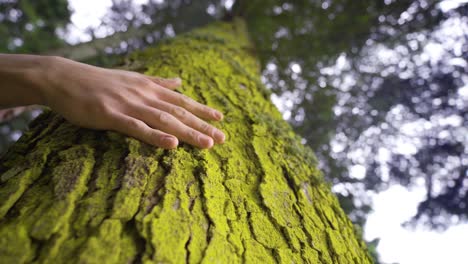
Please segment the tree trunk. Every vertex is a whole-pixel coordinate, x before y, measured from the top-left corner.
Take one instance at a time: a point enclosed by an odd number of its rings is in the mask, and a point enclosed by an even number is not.
[[[164,42],[158,46],[132,55],[128,68],[159,76],[181,76],[184,81],[182,92],[225,113],[225,121],[216,124],[227,134],[227,142],[210,150],[200,150],[183,144],[175,150],[158,149],[113,132],[95,131],[75,127],[53,112],[46,112],[33,122],[30,129],[4,156],[0,164],[0,263],[39,262],[44,263],[276,263],[371,263],[366,248],[318,170],[313,153],[303,145],[269,100],[269,96],[259,79],[259,65],[253,54],[243,22],[237,20],[232,23],[217,23]]]

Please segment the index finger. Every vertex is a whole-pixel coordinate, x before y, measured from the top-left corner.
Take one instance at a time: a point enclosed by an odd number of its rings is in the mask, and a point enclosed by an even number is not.
[[[219,121],[223,119],[223,114],[220,112],[214,109],[200,103],[185,95],[169,90],[162,90],[160,95],[161,99],[170,103],[177,105],[186,109],[196,115],[202,118],[210,120],[214,120]]]
[[[167,88],[173,90],[181,86],[182,82],[182,81],[179,77],[166,79],[165,78],[150,76],[145,76],[148,78],[153,82],[165,88]]]

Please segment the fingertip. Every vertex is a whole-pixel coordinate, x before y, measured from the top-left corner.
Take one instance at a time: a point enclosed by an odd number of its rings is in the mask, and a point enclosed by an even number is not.
[[[216,110],[214,110],[212,114],[215,119],[215,120],[219,121],[223,119],[224,117],[222,113]]]
[[[159,84],[166,88],[171,89],[169,90],[174,90],[182,85],[182,81],[181,78],[177,77],[173,78],[165,79],[161,79],[161,81]]]
[[[225,134],[218,130],[219,131],[216,131],[214,136],[215,138],[217,143],[220,144],[224,143],[225,141]]]
[[[176,87],[181,86],[182,84],[182,79],[178,77],[174,77],[176,78],[172,78],[170,79]]]
[[[200,147],[203,148],[207,149],[212,148],[214,144],[214,140],[210,137],[206,136],[204,136],[199,139]]]
[[[164,148],[171,149],[173,149],[177,147],[179,142],[178,143],[178,139],[176,137],[168,136],[164,136],[161,141],[163,142]]]
[[[209,149],[213,147],[214,145],[214,140],[212,139],[211,138],[210,142],[207,147]]]

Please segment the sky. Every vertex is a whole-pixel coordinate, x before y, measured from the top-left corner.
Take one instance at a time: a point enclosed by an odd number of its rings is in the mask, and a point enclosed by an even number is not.
[[[379,254],[383,263],[417,264],[417,263],[432,264],[448,263],[453,264],[467,263],[466,256],[466,243],[468,236],[468,224],[461,224],[450,227],[443,232],[424,230],[420,228],[415,230],[402,227],[402,223],[410,219],[415,213],[419,202],[424,198],[425,192],[422,186],[417,186],[409,190],[399,185],[394,185],[387,190],[373,196],[374,211],[370,214],[364,230],[365,238],[369,240],[380,238],[378,249]],[[85,32],[86,28],[99,26],[100,20],[106,13],[111,4],[111,0],[69,0],[70,6],[74,12],[71,18],[73,25],[70,29],[71,35],[67,40],[72,43],[90,40]],[[455,8],[462,3],[468,2],[468,0],[443,0],[438,7],[445,11]],[[437,49],[427,51],[432,56],[437,56]],[[362,168],[354,168],[357,178]],[[280,107],[281,105],[278,98],[273,98]],[[136,0],[135,3],[142,3],[146,0]],[[103,32],[102,37],[110,33]],[[464,91],[466,95],[467,87]]]
[[[421,229],[413,230],[408,228],[404,228],[400,225],[410,219],[416,212],[417,205],[423,198],[425,194],[424,188],[420,187],[409,190],[399,185],[394,185],[387,190],[378,194],[373,197],[374,208],[374,212],[370,214],[365,229],[365,239],[370,240],[380,236],[380,242],[378,248],[381,260],[385,263],[415,264],[419,263],[430,264],[439,264],[443,263],[452,264],[458,264],[467,263],[466,243],[468,236],[468,224],[463,224],[452,226],[443,232],[430,231]]]

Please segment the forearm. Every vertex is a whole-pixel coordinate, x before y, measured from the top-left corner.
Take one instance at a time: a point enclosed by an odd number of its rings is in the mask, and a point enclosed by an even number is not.
[[[47,72],[49,57],[43,56],[8,54],[0,54],[0,109],[3,108],[27,105],[36,104],[43,104],[43,90],[48,81]]]

